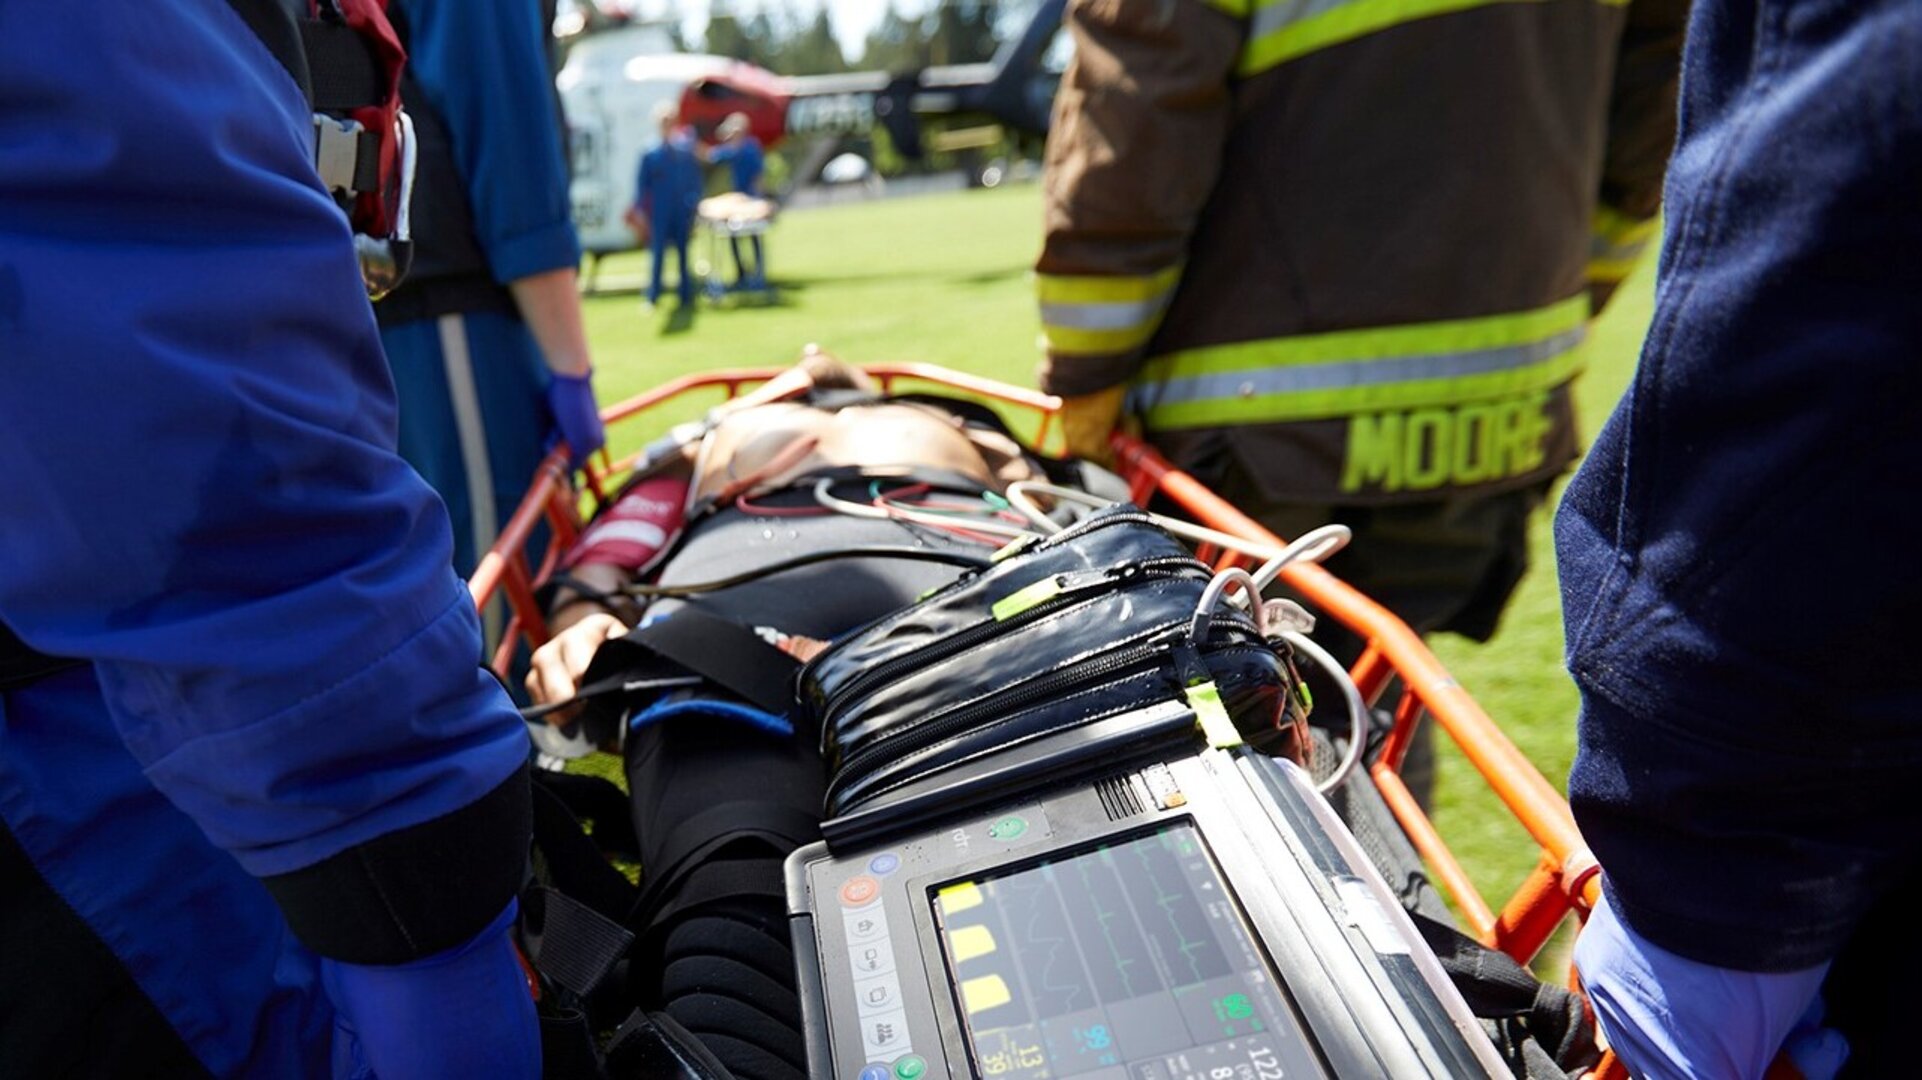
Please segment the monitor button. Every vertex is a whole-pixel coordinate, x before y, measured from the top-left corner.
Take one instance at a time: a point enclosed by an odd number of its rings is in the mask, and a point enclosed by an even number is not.
[[[890,874],[897,870],[900,865],[900,857],[891,851],[876,855],[871,859],[868,868],[873,874],[883,876]]]
[[[875,878],[865,875],[861,875],[850,879],[841,886],[839,893],[843,904],[848,907],[859,907],[872,902],[879,896],[880,884]]]
[[[918,1055],[910,1054],[896,1061],[894,1065],[894,1076],[900,1080],[917,1080],[926,1074],[928,1066],[926,1060]]]
[[[1010,814],[1002,817],[993,822],[988,829],[988,835],[996,841],[1010,842],[1020,837],[1028,830],[1029,824],[1022,816]]]
[[[881,909],[873,907],[873,910],[844,912],[844,924],[850,944],[864,944],[885,938],[888,933],[887,922]]]
[[[862,1069],[858,1075],[858,1080],[892,1080],[892,1075],[887,1066],[880,1064],[869,1064]]]
[[[854,989],[858,1010],[861,1015],[879,1014],[900,1007],[900,986],[894,975],[886,975],[854,982]]]
[[[862,978],[893,973],[894,969],[892,953],[886,942],[884,941],[875,944],[850,946],[849,953],[851,966],[857,978]]]
[[[892,1060],[909,1048],[909,1034],[905,1011],[897,1009],[886,1013],[862,1017],[860,1023],[866,1056],[871,1060]]]

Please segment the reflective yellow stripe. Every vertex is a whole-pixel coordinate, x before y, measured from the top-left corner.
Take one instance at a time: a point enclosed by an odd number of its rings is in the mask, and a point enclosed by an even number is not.
[[[1093,303],[1134,301],[1152,298],[1168,291],[1178,282],[1182,268],[1179,263],[1149,275],[1056,275],[1039,273],[1035,274],[1037,297],[1042,303]]]
[[[1600,206],[1596,210],[1592,226],[1590,255],[1585,274],[1590,282],[1619,283],[1634,269],[1647,245],[1659,233],[1659,217],[1639,218],[1628,216],[1608,206]]]
[[[1196,349],[1153,359],[1146,365],[1136,391],[1137,408],[1151,428],[1172,429],[1340,417],[1368,411],[1438,407],[1546,390],[1570,380],[1583,366],[1582,339],[1589,308],[1585,293],[1542,309],[1480,318],[1281,338]]]
[[[1606,284],[1619,284],[1631,274],[1640,261],[1639,249],[1627,258],[1613,259],[1592,259],[1585,265],[1585,279],[1590,282]]]
[[[1565,2],[1569,0],[1255,0],[1249,38],[1238,67],[1241,75],[1252,75],[1303,55],[1409,22],[1498,3],[1532,3]],[[1623,7],[1629,0],[1580,0]]]
[[[1182,266],[1177,264],[1151,275],[1113,276],[1036,274],[1036,281],[1045,347],[1051,355],[1101,355],[1131,351],[1145,345],[1155,331],[1179,281]]]
[[[1609,248],[1644,244],[1656,235],[1660,221],[1659,216],[1633,217],[1606,205],[1596,207],[1591,231],[1593,239]]]
[[[1050,356],[1099,356],[1129,352],[1146,345],[1157,326],[1152,324],[1125,330],[1087,330],[1044,325],[1042,346]]]
[[[1232,17],[1239,19],[1247,16],[1249,12],[1249,0],[1202,0],[1209,6],[1217,9]]]

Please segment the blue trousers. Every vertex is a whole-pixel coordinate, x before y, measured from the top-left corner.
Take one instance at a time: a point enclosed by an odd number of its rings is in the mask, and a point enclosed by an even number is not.
[[[329,1057],[335,1010],[319,984],[319,961],[296,942],[265,888],[154,787],[119,737],[91,667],[78,667],[0,696],[0,849],[10,848],[0,903],[5,917],[8,979],[27,992],[8,1004],[21,1010],[0,1058],[0,1072],[8,1076],[190,1074],[196,1064],[215,1076],[322,1080],[332,1075]]]
[[[689,269],[687,248],[691,237],[685,230],[671,235],[657,228],[650,235],[651,274],[646,294],[649,304],[658,303],[662,289],[665,257],[670,245],[674,251],[678,270],[677,291],[678,299],[683,306],[692,305],[694,298],[693,282]]]
[[[550,377],[530,332],[518,318],[494,312],[475,312],[383,328],[382,337],[394,375],[399,401],[399,453],[441,496],[454,524],[455,572],[467,578],[518,505],[547,447],[552,426],[544,394]]]

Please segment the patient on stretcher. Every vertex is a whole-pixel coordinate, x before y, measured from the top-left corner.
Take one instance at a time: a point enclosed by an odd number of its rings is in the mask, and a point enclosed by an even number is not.
[[[859,372],[816,354],[768,385],[794,391],[723,406],[674,450],[649,455],[649,463],[587,530],[556,574],[550,621],[557,636],[535,653],[526,686],[557,731],[599,716],[592,740],[622,755],[642,875],[626,989],[633,1004],[679,1023],[734,1077],[800,1080],[808,1071],[781,864],[789,853],[820,838],[827,772],[817,740],[797,737],[782,714],[792,692],[779,679],[772,695],[709,672],[705,661],[668,678],[607,677],[633,629],[671,621],[719,623],[749,636],[737,646],[705,646],[711,651],[773,654],[766,642],[796,660],[953,580],[1032,525],[1003,498],[1015,482],[1063,480],[1055,464],[1036,457],[964,403],[883,399]],[[1352,784],[1334,791],[1331,802],[1408,906],[1466,966],[1450,975],[1478,993],[1491,981],[1524,986],[1538,1001],[1526,1024],[1509,1018],[1489,1028],[1520,1076],[1590,1058],[1579,998],[1533,984],[1519,966],[1490,977],[1479,973],[1506,961],[1449,930],[1449,913],[1428,883],[1420,860],[1371,784]],[[1347,755],[1330,743],[1315,759],[1332,765]]]
[[[565,561],[549,622],[557,637],[536,654],[527,688],[537,703],[566,701],[579,689],[577,680],[601,642],[626,632],[641,616],[643,606],[623,595],[623,589],[662,560],[660,585],[745,574],[802,550],[901,544],[987,553],[1007,540],[1006,509],[981,498],[1017,481],[1046,479],[1034,460],[1009,436],[928,401],[889,401],[858,371],[816,352],[779,380],[807,400],[783,400],[718,409],[705,434],[637,479],[588,529]],[[687,601],[664,599],[647,608],[650,617],[663,617],[685,602],[808,637],[831,636],[904,603],[955,575],[955,569],[925,564],[889,565],[856,557],[754,581]],[[870,516],[851,517],[824,506],[823,496],[872,508]],[[951,517],[953,524],[929,524],[921,512]]]
[[[562,565],[550,611],[555,638],[535,653],[526,686],[537,705],[574,700],[598,650],[637,627],[691,608],[745,628],[802,660],[823,643],[910,602],[985,559],[1023,524],[999,497],[1015,481],[1047,479],[1042,464],[1005,433],[956,404],[883,399],[860,372],[817,353],[770,385],[794,388],[795,399],[725,406],[710,417],[705,434],[646,470],[587,530]],[[644,1007],[665,1012],[691,1032],[737,1077],[803,1077],[805,1061],[782,892],[781,859],[818,836],[826,777],[817,747],[752,720],[758,709],[708,682],[692,688],[663,687],[646,708],[622,708],[601,743],[623,755],[643,872],[641,909],[629,925],[640,933],[630,987]],[[579,705],[548,713],[549,725],[573,724]]]

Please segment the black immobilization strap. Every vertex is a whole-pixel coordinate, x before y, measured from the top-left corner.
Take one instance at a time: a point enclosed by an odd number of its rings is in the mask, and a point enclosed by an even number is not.
[[[793,679],[801,664],[749,628],[690,605],[674,612],[671,617],[643,627],[600,647],[582,681],[589,691],[678,674],[694,674],[769,713],[784,716],[792,711]]]

